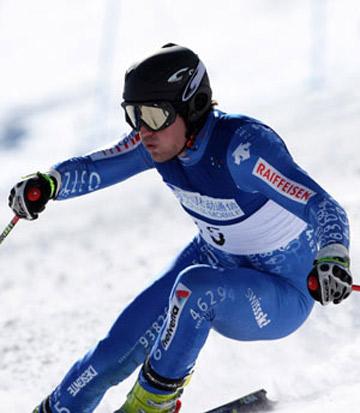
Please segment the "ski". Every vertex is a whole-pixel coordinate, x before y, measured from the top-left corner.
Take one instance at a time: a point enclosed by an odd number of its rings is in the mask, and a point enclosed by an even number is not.
[[[246,413],[265,412],[272,411],[274,407],[275,402],[268,399],[266,395],[267,392],[263,389],[248,394],[233,401],[203,413]]]

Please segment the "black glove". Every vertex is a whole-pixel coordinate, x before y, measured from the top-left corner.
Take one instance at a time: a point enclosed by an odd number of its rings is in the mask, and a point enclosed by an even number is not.
[[[314,299],[325,305],[331,302],[338,304],[349,296],[352,291],[352,277],[349,268],[350,262],[347,249],[342,244],[331,244],[319,250],[314,262],[314,266],[308,277],[308,288],[310,293]]]
[[[57,187],[57,181],[53,176],[37,172],[36,174],[30,175],[15,185],[12,189],[9,196],[9,205],[16,215],[27,220],[33,220],[38,218],[38,214],[44,210],[47,202],[55,196]]]

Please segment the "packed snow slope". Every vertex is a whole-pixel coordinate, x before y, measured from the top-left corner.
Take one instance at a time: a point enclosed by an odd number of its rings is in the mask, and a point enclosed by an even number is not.
[[[360,283],[360,180],[359,151],[360,109],[359,12],[354,1],[327,1],[325,32],[317,40],[325,53],[320,62],[312,62],[311,54],[318,46],[312,44],[311,12],[314,1],[272,1],[258,0],[253,2],[229,1],[221,7],[216,1],[183,2],[181,9],[175,10],[171,1],[66,1],[49,3],[45,1],[5,0],[0,6],[0,60],[2,70],[0,106],[0,225],[3,229],[13,216],[6,203],[9,190],[20,177],[37,170],[44,170],[57,161],[85,152],[119,137],[126,127],[119,107],[123,71],[132,61],[168,41],[179,42],[197,50],[209,68],[215,95],[223,110],[245,113],[268,123],[283,137],[297,162],[335,197],[348,211],[352,234],[351,259],[355,282]],[[155,172],[149,171],[123,183],[78,199],[50,203],[39,219],[33,222],[20,221],[0,248],[0,410],[9,413],[27,412],[56,386],[73,362],[104,336],[121,309],[158,274],[195,233],[193,225]],[[183,413],[198,413],[262,387],[269,391],[269,397],[279,401],[277,411],[284,413],[356,413],[360,404],[360,293],[355,293],[339,306],[316,307],[305,325],[290,337],[270,342],[236,342],[212,333],[199,357],[194,376],[183,397]],[[108,392],[96,413],[110,413],[120,405],[135,379],[135,375]]]

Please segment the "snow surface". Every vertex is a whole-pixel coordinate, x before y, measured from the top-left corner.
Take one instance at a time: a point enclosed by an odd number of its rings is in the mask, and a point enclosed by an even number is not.
[[[13,216],[7,205],[8,192],[19,177],[37,170],[44,170],[53,163],[116,139],[126,127],[119,107],[124,69],[133,61],[169,41],[187,45],[198,52],[209,69],[215,96],[224,110],[246,113],[264,120],[283,136],[298,163],[343,204],[349,215],[352,231],[351,255],[355,280],[360,283],[360,170],[358,159],[360,150],[360,7],[355,0],[309,0],[197,1],[183,0],[180,4],[164,0],[77,0],[47,1],[3,0],[0,4],[0,166],[0,224],[3,229]],[[29,412],[61,379],[72,363],[103,336],[126,303],[156,276],[172,257],[196,233],[192,223],[154,172],[147,172],[117,186],[71,201],[51,203],[38,221],[19,223],[0,248],[0,410],[9,413]],[[357,412],[360,401],[360,294],[355,293],[340,306],[316,307],[305,325],[290,337],[271,342],[238,342],[211,334],[199,358],[193,379],[183,396],[183,413],[198,413],[264,386],[272,399],[279,400],[278,411],[284,413]],[[119,406],[135,380],[134,376],[109,391],[96,412],[109,413]]]

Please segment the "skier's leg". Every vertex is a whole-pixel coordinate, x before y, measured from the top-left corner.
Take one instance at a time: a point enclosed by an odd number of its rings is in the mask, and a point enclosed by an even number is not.
[[[286,336],[294,331],[306,320],[313,306],[313,301],[307,290],[306,277],[311,267],[314,253],[304,235],[286,248],[267,254],[251,257],[251,261],[256,262],[261,269],[247,268],[228,269],[211,267],[206,265],[194,265],[182,271],[172,292],[168,318],[151,352],[148,365],[160,377],[170,379],[179,379],[189,374],[204,343],[211,328],[228,337],[239,340],[260,340],[275,339]],[[143,382],[145,389],[149,377],[145,377]],[[144,379],[141,374],[140,383]],[[152,386],[156,386],[149,378]]]
[[[52,412],[88,413],[93,412],[108,388],[120,382],[130,375],[144,360],[154,343],[164,321],[170,293],[177,276],[182,269],[188,266],[197,259],[197,248],[192,242],[177,258],[161,277],[139,295],[121,314],[115,322],[107,336],[103,339],[81,359],[74,364],[61,383],[50,396],[50,404]]]
[[[229,269],[225,264],[220,267],[204,264],[196,264],[184,269],[179,275],[171,294],[167,319],[149,356],[146,360],[135,385],[124,404],[118,412],[129,413],[140,410],[161,412],[176,411],[176,403],[181,394],[181,390],[190,374],[200,351],[205,342],[211,327],[226,336],[239,340],[254,340],[275,339],[289,334],[298,328],[308,316],[313,306],[313,301],[306,288],[306,277],[311,267],[314,255],[314,251],[311,240],[304,234],[285,248],[270,253],[238,258],[229,257]],[[158,406],[152,411],[150,406]]]
[[[148,358],[145,362],[135,385],[118,413],[131,413],[135,411],[158,412],[176,411],[176,404],[181,394],[181,390],[190,374],[200,351],[205,342],[211,328],[228,337],[239,340],[256,340],[275,339],[289,334],[298,328],[308,316],[313,306],[313,301],[306,289],[306,276],[310,269],[314,254],[305,239],[292,243],[287,248],[262,255],[249,257],[248,261],[241,259],[243,267],[228,268],[199,264],[190,266],[181,272],[172,291],[167,319]]]

